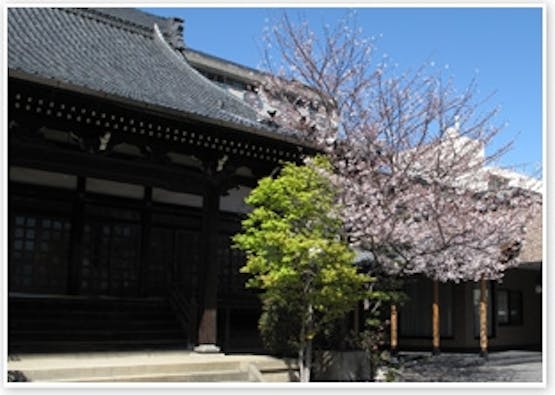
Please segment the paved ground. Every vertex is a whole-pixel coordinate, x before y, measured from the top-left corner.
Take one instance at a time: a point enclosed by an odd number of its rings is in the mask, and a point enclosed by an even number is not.
[[[399,364],[396,370],[396,381],[405,382],[542,382],[542,352],[519,351],[506,351],[489,353],[488,361],[475,354],[447,353],[432,357],[429,353],[404,353],[399,355]]]

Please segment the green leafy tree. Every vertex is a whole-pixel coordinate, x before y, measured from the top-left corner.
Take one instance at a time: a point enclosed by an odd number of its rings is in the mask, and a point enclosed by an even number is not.
[[[330,163],[324,157],[314,157],[303,166],[286,163],[277,178],[263,178],[245,201],[254,209],[242,223],[244,232],[234,237],[235,246],[246,253],[247,263],[240,271],[253,275],[247,282],[247,286],[261,289],[264,310],[273,305],[291,306],[291,315],[288,319],[299,323],[299,331],[294,341],[297,347],[301,382],[310,381],[313,340],[329,322],[343,316],[355,307],[357,302],[369,296],[367,284],[373,280],[366,275],[358,273],[353,263],[354,253],[341,238],[342,223],[337,202],[338,191],[331,183],[327,173],[331,171]]]

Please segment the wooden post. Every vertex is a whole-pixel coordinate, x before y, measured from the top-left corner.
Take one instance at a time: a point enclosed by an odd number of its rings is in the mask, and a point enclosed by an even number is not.
[[[398,351],[398,316],[396,304],[392,304],[390,308],[390,341],[391,355],[397,355]]]
[[[432,355],[439,355],[440,351],[440,327],[439,304],[439,284],[438,280],[433,280],[433,298],[432,313],[433,335],[433,344]]]
[[[217,306],[218,276],[219,270],[217,258],[217,242],[219,222],[219,200],[220,196],[218,188],[211,185],[207,185],[204,195],[203,206],[203,253],[204,285],[201,314],[198,333],[198,341],[199,345],[195,347],[195,351],[200,352],[219,352],[220,348],[216,346],[217,338]]]
[[[480,355],[485,358],[487,358],[488,338],[488,333],[487,326],[488,328],[487,317],[487,284],[486,280],[482,277],[480,281],[480,303],[479,307],[480,327]]]

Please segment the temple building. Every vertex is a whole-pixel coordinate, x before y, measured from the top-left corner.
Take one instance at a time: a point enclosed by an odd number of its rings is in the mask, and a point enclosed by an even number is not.
[[[244,262],[240,252],[230,248],[230,236],[239,231],[241,215],[248,209],[242,201],[260,177],[270,174],[283,161],[298,161],[301,155],[314,151],[295,131],[281,128],[260,116],[260,112],[192,67],[182,40],[182,20],[162,18],[131,9],[10,8],[8,13],[9,65],[9,349],[82,347],[94,349],[113,346],[156,345],[206,346],[206,350],[260,347],[256,325],[260,306],[255,293],[244,289],[244,278],[238,270]]]
[[[299,162],[303,156],[317,151],[299,132],[272,122],[272,113],[256,94],[256,86],[265,78],[261,72],[185,47],[182,19],[163,18],[132,9],[8,8],[8,331],[9,352],[162,348],[178,348],[209,352],[257,351],[263,349],[256,326],[261,307],[255,291],[244,289],[245,276],[238,271],[245,261],[240,251],[231,248],[230,238],[240,230],[240,221],[249,209],[243,200],[261,177],[272,174],[283,161]],[[533,239],[525,244],[526,266],[509,272],[502,284],[491,284],[490,324],[493,347],[539,347],[541,340],[541,220],[537,218]],[[475,291],[472,284],[446,285],[441,289],[443,346],[454,349],[476,349]],[[430,349],[431,324],[430,309],[431,288],[418,280],[406,282],[412,302],[399,310],[399,347]]]
[[[491,351],[514,348],[540,350],[542,342],[542,214],[540,210],[530,217],[526,228],[526,236],[519,248],[518,265],[506,271],[502,279],[495,281],[487,281],[486,287],[487,301],[487,327],[488,347]],[[418,156],[418,163],[412,163],[411,168],[421,176],[427,174],[434,162],[433,158],[437,156],[450,166],[456,164],[462,155],[468,162],[470,171],[462,172],[452,181],[453,185],[478,193],[502,193],[512,190],[519,190],[542,201],[542,182],[535,178],[506,169],[487,164],[485,144],[481,141],[459,134],[459,122],[455,120],[454,125],[446,129],[446,133],[436,149],[424,145],[423,154]],[[438,289],[441,350],[470,351],[479,350],[480,319],[480,282],[467,281],[456,284],[452,282],[438,284]],[[409,299],[398,311],[398,346],[400,350],[421,349],[432,344],[432,319],[422,319],[430,316],[435,293],[433,281],[422,276],[412,276],[404,280],[404,290]]]

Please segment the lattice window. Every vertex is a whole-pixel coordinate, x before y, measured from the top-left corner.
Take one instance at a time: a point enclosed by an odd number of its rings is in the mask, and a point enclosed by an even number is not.
[[[171,272],[173,257],[174,240],[173,239],[173,230],[164,228],[153,228],[150,237],[150,257],[146,272],[146,283],[145,281],[147,295],[151,296],[158,295],[156,296],[164,295],[167,291],[168,282],[174,277]]]
[[[140,258],[140,225],[131,223],[115,222],[109,222],[105,220],[88,220],[84,228],[84,250],[81,268],[81,289],[83,293],[119,296],[138,296],[138,270]]]
[[[67,273],[69,249],[70,229],[71,225],[69,219],[51,216],[24,214],[16,214],[13,219],[11,233],[9,270],[10,286],[10,292],[17,292],[65,293],[67,285]]]
[[[200,238],[198,232],[181,229],[155,227],[152,231],[151,235],[150,254],[150,258],[147,270],[146,284],[148,293],[161,295],[166,292],[169,283],[176,284],[181,288],[184,294],[192,294],[198,291],[198,283],[199,281],[198,270],[200,259]]]

